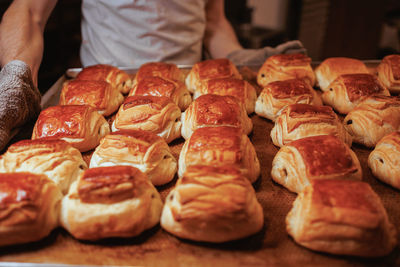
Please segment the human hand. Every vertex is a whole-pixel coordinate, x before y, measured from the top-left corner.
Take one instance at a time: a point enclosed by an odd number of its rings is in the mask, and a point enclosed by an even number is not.
[[[242,49],[231,52],[227,57],[229,59],[236,65],[262,65],[268,57],[278,54],[292,54],[299,53],[306,54],[306,50],[303,46],[301,42],[297,40],[289,41],[281,44],[275,47],[270,47],[268,46],[263,48],[257,49]]]
[[[13,60],[5,65],[0,72],[0,151],[4,148],[11,138],[11,131],[16,128],[23,125],[27,121],[36,117],[40,111],[40,93],[33,83],[30,69],[28,65],[22,61],[18,60]]]

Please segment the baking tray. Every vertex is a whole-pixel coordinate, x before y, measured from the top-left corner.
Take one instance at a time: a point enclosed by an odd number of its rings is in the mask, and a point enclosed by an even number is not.
[[[63,266],[68,265],[147,266],[283,266],[291,265],[302,266],[400,266],[400,251],[398,245],[389,256],[371,259],[343,256],[336,256],[312,251],[298,245],[288,235],[285,229],[285,218],[291,207],[296,195],[290,192],[283,187],[272,181],[270,174],[273,158],[279,149],[272,144],[269,134],[273,126],[272,122],[253,114],[251,116],[254,126],[250,139],[254,145],[261,165],[261,176],[254,185],[257,197],[263,208],[265,221],[262,231],[248,238],[221,244],[215,244],[196,242],[180,239],[162,230],[159,225],[134,238],[108,239],[95,242],[87,242],[76,240],[64,230],[60,228],[56,229],[46,238],[38,242],[8,247],[0,248],[0,266],[18,266],[23,261],[25,266]],[[381,198],[390,219],[395,224],[398,234],[400,231],[400,192],[374,178],[367,165],[367,159],[371,150],[359,145],[355,144],[351,147],[359,157],[363,172],[363,181],[368,182]],[[42,98],[42,108],[57,104],[62,84],[81,69],[69,69],[52,87]],[[258,68],[245,66],[238,69],[251,83],[255,84],[254,71]],[[182,138],[170,143],[173,154],[177,158],[184,142]],[[175,184],[176,178],[170,183],[158,188],[163,200]],[[377,61],[368,62],[372,73]],[[85,160],[90,160],[90,153],[84,153]],[[134,74],[136,69],[125,69],[129,73]],[[189,66],[180,66],[188,71]]]

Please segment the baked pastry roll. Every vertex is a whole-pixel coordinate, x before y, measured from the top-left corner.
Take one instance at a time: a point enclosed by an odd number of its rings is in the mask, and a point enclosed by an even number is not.
[[[88,151],[95,148],[99,143],[101,138],[108,134],[110,131],[110,126],[103,116],[98,113],[93,107],[86,105],[65,105],[61,106],[53,106],[41,111],[33,129],[32,139],[46,138],[57,139],[63,139],[82,152]]]
[[[31,172],[37,174],[45,174],[58,185],[63,194],[66,194],[71,183],[76,180],[82,171],[87,168],[87,165],[78,149],[75,148],[65,141],[61,140],[55,140],[38,139],[34,140],[23,140],[11,145],[4,154],[0,157],[0,172]]]
[[[320,65],[316,67],[315,71],[316,81],[317,79],[317,84],[322,91],[326,91],[329,89],[329,85],[339,76],[343,74],[366,73],[368,74],[369,72],[365,64],[361,61],[357,59],[350,58],[344,57],[332,57],[324,60]]]
[[[376,77],[371,74],[345,74],[339,76],[329,85],[329,89],[322,94],[322,99],[324,103],[331,106],[340,113],[345,114],[349,113],[354,107],[367,97],[371,95],[376,95],[376,94],[389,96],[390,94],[386,88],[382,86]]]
[[[62,200],[60,220],[62,226],[72,235],[77,239],[90,240],[96,240],[113,237],[133,237],[154,226],[159,222],[162,209],[162,201],[159,194],[146,175],[136,168],[129,166],[114,166],[110,167],[102,167],[86,169],[82,174],[78,180],[73,183],[69,192]]]
[[[105,81],[111,84],[115,88],[123,94],[127,94],[131,89],[133,85],[133,82],[130,76],[124,71],[114,66],[109,65],[105,64],[98,64],[83,68],[81,72],[80,71],[75,79],[82,80],[96,80]]]
[[[211,127],[228,126],[241,128],[246,135],[250,133],[252,130],[253,125],[251,120],[248,116],[244,106],[240,104],[236,98],[232,96],[223,96],[211,94],[207,94],[199,97],[190,105],[186,111],[182,113],[181,122],[182,120],[182,128],[181,135],[186,139],[188,139],[196,129],[204,127]]]
[[[300,193],[312,180],[331,179],[348,179],[362,180],[362,171],[359,160],[354,152],[342,141],[336,137],[329,135],[316,136],[308,137],[296,140],[282,147],[275,156],[272,163],[271,175],[273,180],[293,192]]]
[[[230,166],[217,167],[193,165],[188,167],[183,177],[178,180],[176,186],[168,195],[163,209],[160,223],[163,229],[179,237],[192,240],[219,243],[243,238],[256,233],[262,229],[263,225],[263,210],[257,199],[253,188],[250,182],[241,173],[237,168]]]
[[[392,93],[400,93],[400,55],[387,55],[389,56],[385,56],[377,68],[378,73],[378,77],[382,84]]]
[[[385,209],[379,197],[371,188],[369,184],[359,181],[329,180],[315,180],[300,193],[294,202],[293,207],[286,217],[286,227],[289,234],[299,244],[312,250],[334,254],[368,257],[377,257],[389,254],[397,244],[395,227],[390,223]]]
[[[392,132],[400,130],[400,98],[394,97],[375,95],[367,98],[348,113],[343,122],[346,129],[353,138],[353,142],[359,143],[369,147],[374,147],[379,140],[386,135]]]
[[[185,80],[186,85],[189,91],[192,93],[204,87],[207,80],[219,78],[235,78],[242,79],[242,77],[235,65],[227,58],[221,58],[217,59],[211,59],[196,63],[192,68]]]
[[[377,144],[375,148],[370,154],[368,158],[368,165],[375,176],[382,181],[389,184],[395,188],[400,189],[400,170],[399,166],[400,158],[400,132],[398,131],[387,135],[380,140]]]
[[[91,158],[90,164],[90,168],[104,166],[127,165],[135,167],[147,175],[151,182],[155,185],[160,185],[168,183],[173,179],[177,169],[177,161],[173,155],[165,140],[153,133],[141,130],[127,130],[114,132],[106,136],[101,140],[100,144],[95,150]]]
[[[352,143],[352,138],[348,132],[345,129],[341,121],[330,106],[315,106],[308,104],[291,104],[283,110],[279,117],[276,119],[275,124],[271,131],[270,135],[274,145],[281,147],[295,140],[311,136],[324,135],[332,135],[337,137],[347,144],[350,147]]]
[[[279,54],[268,57],[262,66],[259,70],[257,76],[257,82],[261,87],[265,87],[268,83],[276,81],[280,81],[292,79],[302,79],[307,82],[310,86],[314,86],[315,82],[315,75],[313,70],[311,66],[311,58],[303,54]]]
[[[300,79],[290,79],[292,80],[277,81],[269,83],[262,91],[258,97],[255,106],[255,113],[260,116],[269,119],[273,121],[279,116],[281,111],[286,107],[291,104],[299,103],[306,104],[310,104],[320,106],[322,105],[322,101],[320,97],[314,89],[308,84],[304,81]]]
[[[0,203],[1,207],[0,214],[0,246],[19,244],[37,241],[49,235],[51,231],[58,226],[59,211],[62,194],[56,184],[45,175],[41,175],[25,172],[18,173],[0,173]]]
[[[143,77],[132,89],[129,94],[129,96],[138,95],[143,95],[162,96],[170,98],[179,108],[183,111],[189,106],[192,101],[191,95],[187,89],[183,82],[170,80],[164,78],[158,77]]]
[[[117,90],[112,87],[108,82],[102,81],[78,80],[72,80],[64,83],[60,96],[59,105],[89,105],[95,108],[100,114],[104,116],[108,116],[115,112],[119,107],[122,103],[124,99],[123,95]]]
[[[176,64],[171,63],[159,62],[149,62],[140,66],[137,73],[136,74],[134,81],[135,84],[142,80],[143,78],[152,77],[157,76],[155,77],[160,77],[164,78],[168,80],[179,81],[184,83],[185,81],[185,75],[182,70],[179,69]]]
[[[179,169],[178,174],[181,178],[189,165],[208,165],[213,166],[232,165],[236,166],[241,170],[243,175],[252,183],[256,181],[260,174],[260,165],[254,147],[247,136],[248,135],[243,134],[240,128],[220,126],[222,127],[205,127],[195,130],[192,135],[184,144],[180,153],[179,160]]]
[[[175,139],[180,137],[181,125],[180,119],[181,113],[181,109],[167,97],[147,96],[136,95],[127,97],[117,113],[114,121],[112,124],[112,131],[123,130],[131,130],[131,129],[148,131],[156,134],[164,138],[169,143]]]
[[[255,104],[257,98],[256,89],[248,82],[244,80],[235,78],[218,78],[216,79],[212,79],[205,82],[205,86],[200,89],[195,91],[193,97],[195,99],[201,95],[207,94],[224,95],[228,95],[236,97],[246,108],[247,113],[250,114],[254,112]]]

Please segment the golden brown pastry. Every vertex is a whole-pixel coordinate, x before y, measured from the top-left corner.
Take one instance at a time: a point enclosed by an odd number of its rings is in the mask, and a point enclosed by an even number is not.
[[[162,212],[161,225],[163,229],[179,237],[192,240],[219,243],[243,238],[256,233],[262,229],[263,225],[263,210],[257,199],[253,188],[251,184],[241,173],[237,168],[230,166],[217,167],[193,165],[188,167],[183,177],[178,180],[176,186],[168,195]]]
[[[365,64],[361,61],[357,59],[350,58],[344,57],[333,57],[325,59],[315,70],[315,73],[317,84],[322,91],[326,91],[330,88],[328,86],[339,76],[343,74],[365,73],[369,73],[369,72]]]
[[[37,174],[45,174],[58,185],[63,194],[66,194],[72,182],[77,179],[81,172],[88,167],[87,165],[78,149],[75,148],[65,141],[59,140],[35,139],[37,140],[23,140],[11,145],[4,154],[0,157],[0,172],[31,172]]]
[[[149,62],[140,66],[139,70],[136,74],[134,81],[135,84],[142,80],[144,78],[157,76],[155,77],[161,77],[170,80],[176,81],[185,82],[185,74],[178,68],[176,64],[171,63],[159,62]]]
[[[342,141],[336,137],[329,135],[322,135],[303,138],[292,142],[282,147],[275,156],[272,163],[271,175],[273,180],[293,192],[300,193],[312,180],[331,179],[344,179],[348,180],[353,179],[358,180],[362,180],[362,171],[359,160],[354,152]]]
[[[320,135],[332,135],[337,137],[347,144],[350,147],[352,143],[352,138],[348,132],[345,129],[341,121],[330,106],[316,106],[308,104],[291,104],[283,110],[279,117],[276,119],[275,124],[270,133],[274,145],[281,147],[293,141],[306,137]]]
[[[268,83],[276,81],[280,81],[292,79],[302,79],[306,82],[311,86],[314,86],[315,82],[315,77],[314,72],[311,66],[311,58],[303,54],[279,54],[271,56],[267,59],[259,70],[257,76],[257,82],[261,87],[265,87]]]
[[[1,207],[0,212],[0,246],[19,244],[37,241],[49,235],[51,231],[58,226],[59,211],[62,194],[56,184],[45,175],[41,175],[25,172],[17,173],[0,173],[0,203]]]
[[[339,76],[330,84],[328,89],[321,96],[324,103],[331,106],[340,113],[345,114],[349,113],[357,105],[361,102],[367,97],[371,95],[384,95],[389,96],[390,94],[388,90],[384,87],[383,87],[375,76],[371,74],[344,74]]]
[[[137,82],[131,91],[130,90],[129,96],[138,95],[143,95],[162,96],[170,98],[179,108],[183,111],[189,106],[192,101],[191,95],[187,89],[183,82],[179,81],[167,80],[169,79],[158,77],[143,77],[138,83]]]
[[[124,99],[123,95],[117,90],[112,87],[108,82],[102,81],[78,80],[73,80],[65,82],[61,92],[59,104],[62,105],[89,105],[95,108],[100,114],[104,116],[108,116],[115,112],[119,107],[122,103]]]
[[[127,97],[121,106],[112,125],[112,131],[123,130],[129,130],[134,129],[148,131],[156,134],[164,138],[169,143],[175,139],[180,137],[181,125],[180,119],[181,113],[180,108],[167,97],[147,96],[136,95]]]
[[[228,126],[241,128],[247,136],[252,130],[253,125],[251,119],[248,117],[244,106],[240,104],[236,98],[232,96],[223,96],[211,94],[207,94],[199,97],[194,101],[182,115],[181,119],[182,123],[182,128],[181,135],[186,139],[188,139],[196,129],[203,127],[211,127]]]
[[[185,80],[186,85],[189,91],[193,93],[198,90],[205,86],[205,82],[210,79],[221,78],[234,78],[243,79],[235,65],[228,59],[224,58],[220,58],[218,59],[211,59],[196,63],[192,68]]]
[[[400,170],[399,166],[400,160],[400,130],[387,135],[382,138],[377,144],[374,150],[370,154],[368,158],[368,164],[374,176],[375,176],[382,181],[389,184],[395,188],[400,189]]]
[[[315,180],[298,195],[293,205],[292,209],[286,217],[286,225],[289,235],[292,236],[297,243],[312,250],[333,254],[358,256],[365,257],[377,257],[386,255],[390,253],[396,245],[397,241],[395,227],[390,223],[385,209],[379,197],[371,188],[369,184],[359,181],[331,180]]]
[[[159,222],[162,208],[162,201],[159,194],[146,175],[136,168],[129,166],[113,166],[111,167],[100,167],[87,169],[78,180],[73,183],[69,192],[62,200],[60,221],[62,226],[72,235],[77,239],[90,240],[95,240],[112,237],[133,237],[154,226]]]
[[[244,80],[235,78],[219,78],[215,79],[211,79],[205,82],[205,86],[194,92],[193,98],[195,99],[201,95],[207,94],[224,95],[228,95],[236,97],[246,108],[247,113],[250,114],[254,112],[255,104],[257,98],[256,89],[248,82]]]
[[[371,96],[367,98],[353,109],[352,111],[348,113],[343,122],[346,129],[352,136],[354,142],[370,147],[374,147],[379,140],[386,135],[392,132],[400,130],[400,97],[381,96],[377,95],[375,96]]]
[[[304,104],[310,104],[320,106],[322,105],[322,101],[320,97],[314,89],[308,84],[304,81],[300,79],[293,79],[289,80],[272,82],[265,86],[257,99],[255,107],[255,113],[260,116],[269,119],[273,121],[279,116],[281,111],[286,107],[291,104],[299,103]]]
[[[53,106],[41,111],[35,124],[32,135],[32,139],[46,138],[57,139],[63,139],[82,152],[88,151],[95,148],[99,143],[101,138],[108,134],[111,131],[108,123],[103,116],[98,113],[93,107],[86,105],[65,105],[61,106]]]
[[[130,76],[124,71],[114,66],[109,65],[105,64],[98,64],[83,68],[81,72],[80,71],[75,79],[82,80],[97,80],[109,82],[112,86],[122,93],[126,94],[132,89],[133,82]]]
[[[104,166],[126,165],[135,167],[147,175],[151,182],[155,185],[162,185],[168,183],[173,179],[177,169],[177,161],[173,155],[165,140],[159,136],[153,133],[141,130],[125,130],[111,133],[103,138],[91,157],[90,168]]]
[[[382,84],[392,93],[400,93],[400,55],[387,55],[389,56],[385,56],[377,68],[378,73],[378,77]]]
[[[193,165],[206,165],[215,166],[232,165],[236,166],[241,170],[243,175],[252,183],[256,181],[260,174],[260,165],[254,147],[247,136],[248,135],[243,134],[240,128],[220,126],[222,127],[205,127],[195,130],[192,135],[184,144],[180,153],[179,160],[179,177],[182,177],[188,166]]]

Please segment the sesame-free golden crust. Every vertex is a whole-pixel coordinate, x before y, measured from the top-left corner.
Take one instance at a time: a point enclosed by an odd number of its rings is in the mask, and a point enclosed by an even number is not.
[[[108,98],[104,97],[110,93],[107,91],[113,90],[111,86],[108,82],[102,81],[78,80],[73,80],[65,83],[62,89],[60,97],[60,105],[82,105],[87,104],[103,110],[106,106]]]
[[[363,97],[375,94],[380,94],[384,93],[385,89],[378,81],[374,75],[370,74],[364,74],[360,73],[358,74],[345,74],[341,75],[338,79],[343,83],[347,91],[348,96],[350,101],[354,101],[359,99]]]
[[[135,95],[143,95],[162,96],[170,98],[172,97],[177,86],[175,82],[160,77],[156,77],[155,76],[151,77],[146,77],[142,78],[137,84],[136,87]]]
[[[195,68],[196,67],[198,71],[198,75],[201,80],[225,77],[232,77],[234,74],[233,65],[229,60],[224,58],[219,58],[221,59],[216,59],[206,60],[195,64]]]
[[[274,55],[268,58],[266,61],[269,64],[274,64],[284,66],[296,66],[309,65],[311,62],[311,58],[306,55],[302,54],[277,54],[279,55]]]
[[[176,81],[180,81],[183,82],[184,80],[184,75],[180,69],[174,64],[170,63],[158,62],[149,62],[140,66],[140,67],[135,77],[137,83],[144,79],[144,78],[151,77],[160,77]]]
[[[297,96],[303,95],[312,96],[311,90],[313,90],[309,84],[300,79],[289,79],[291,80],[279,81],[273,82],[268,84],[267,88],[271,91],[273,97],[277,99],[282,99]]]
[[[335,124],[337,117],[332,108],[328,106],[317,106],[306,104],[293,104],[288,106],[287,115],[292,119],[298,119],[296,120],[291,120],[288,122],[287,129],[288,133],[289,133],[295,130],[300,126],[304,124],[321,123]]]

